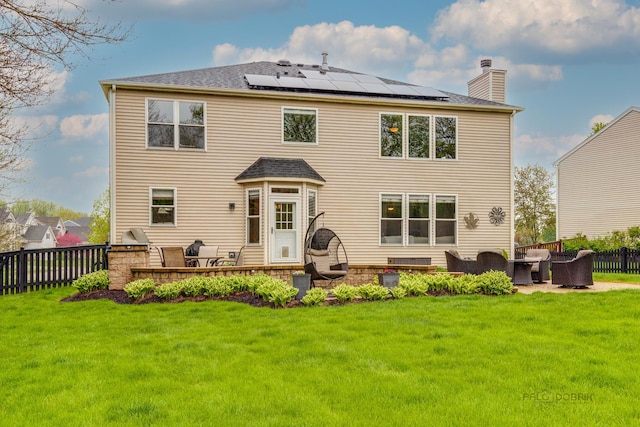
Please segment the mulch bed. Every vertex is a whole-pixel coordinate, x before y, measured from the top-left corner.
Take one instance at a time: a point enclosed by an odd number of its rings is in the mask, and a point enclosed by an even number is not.
[[[162,299],[152,293],[138,300],[133,300],[122,290],[110,290],[106,289],[74,294],[61,300],[63,302],[74,302],[91,300],[108,299],[118,304],[180,303],[187,301],[197,302],[210,300],[229,301],[247,304],[256,307],[263,307],[276,308],[273,303],[265,301],[260,297],[255,295],[248,291],[243,291],[224,297],[209,297],[202,295],[195,297],[188,297],[182,296],[178,298],[171,300]],[[366,302],[371,302],[360,298],[347,303],[341,303],[334,298],[329,298],[324,301],[324,305],[341,305]],[[300,307],[304,306],[300,300],[293,300],[286,304],[285,308]],[[429,296],[450,296],[455,295],[445,291],[438,292],[429,292]]]

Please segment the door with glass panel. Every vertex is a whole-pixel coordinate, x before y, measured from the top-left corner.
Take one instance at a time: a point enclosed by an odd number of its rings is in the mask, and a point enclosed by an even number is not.
[[[300,262],[298,244],[300,238],[299,221],[299,200],[288,198],[272,198],[271,201],[270,229],[271,233],[271,262]]]

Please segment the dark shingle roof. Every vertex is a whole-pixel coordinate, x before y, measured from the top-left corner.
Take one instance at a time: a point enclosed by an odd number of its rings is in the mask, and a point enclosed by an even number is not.
[[[42,241],[44,238],[46,233],[50,230],[50,226],[46,225],[38,225],[34,226],[30,226],[27,230],[23,236],[24,239],[28,241]]]
[[[105,80],[101,82],[105,91],[111,84],[134,84],[202,89],[226,89],[254,91],[250,86],[245,78],[245,74],[252,74],[274,76],[278,74],[297,77],[300,70],[320,70],[319,65],[292,64],[285,66],[275,62],[261,61],[257,62],[193,70]],[[443,91],[439,91],[449,96],[449,99],[431,99],[427,100],[434,103],[485,106],[494,106],[509,107],[508,105],[486,100]],[[353,98],[382,98],[381,94],[361,94],[329,92],[333,95],[343,96]],[[356,72],[330,66],[328,71],[337,73],[360,74]],[[377,77],[385,83],[392,84],[412,85],[405,82]],[[383,98],[405,99],[409,97],[400,95],[390,95]],[[263,92],[274,92],[278,90],[274,88],[264,88]],[[285,92],[293,89],[284,89]]]
[[[236,177],[236,181],[266,178],[294,178],[311,180],[325,182],[325,179],[316,171],[303,159],[296,159],[274,158],[261,157],[244,171]]]

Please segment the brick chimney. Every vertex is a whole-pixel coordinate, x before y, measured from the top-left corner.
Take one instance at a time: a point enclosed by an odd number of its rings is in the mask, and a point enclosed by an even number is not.
[[[480,63],[482,70],[482,74],[468,82],[468,96],[478,98],[501,103],[505,103],[506,97],[506,70],[500,70],[492,69],[492,63],[491,59],[482,59]]]

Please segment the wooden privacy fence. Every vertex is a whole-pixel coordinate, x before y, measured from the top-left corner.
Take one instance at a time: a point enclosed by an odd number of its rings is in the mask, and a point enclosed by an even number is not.
[[[603,273],[619,273],[640,274],[640,250],[623,247],[619,249],[607,251],[600,251],[595,253],[594,264],[594,272]],[[578,251],[561,251],[553,250],[559,242],[553,242],[549,244],[545,244],[526,246],[516,248],[516,258],[524,258],[527,249],[534,248],[546,248],[550,250],[552,261],[559,261],[572,259],[576,256]]]
[[[17,251],[0,253],[0,295],[13,294],[49,288],[69,285],[80,276],[95,271],[108,268],[107,263],[107,256],[108,244],[94,245],[27,250],[23,249]]]

